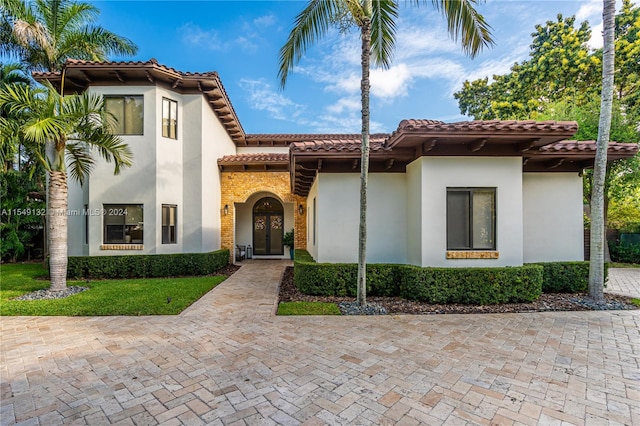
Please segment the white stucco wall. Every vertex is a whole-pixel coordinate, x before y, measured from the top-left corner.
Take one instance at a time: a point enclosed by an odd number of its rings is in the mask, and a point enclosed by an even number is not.
[[[317,210],[319,205],[318,192],[319,181],[323,178],[323,175],[318,175],[312,185],[307,198],[307,250],[314,259],[318,260],[318,244],[322,237],[318,234],[317,223]]]
[[[583,260],[584,256],[583,211],[583,193],[582,180],[578,173],[555,173],[525,173],[523,179],[524,217],[524,262],[574,261]]]
[[[216,161],[221,156],[235,153],[235,146],[203,96],[198,94],[186,95],[176,93],[167,88],[151,86],[96,86],[88,90],[104,95],[144,95],[144,127],[142,136],[122,135],[123,141],[128,144],[134,155],[133,167],[123,170],[119,176],[113,176],[113,166],[101,160],[97,161],[96,166],[82,193],[72,193],[70,208],[82,209],[88,201],[90,211],[100,211],[105,204],[144,204],[144,250],[101,250],[100,246],[103,242],[103,216],[99,215],[89,216],[89,229],[90,245],[82,247],[84,239],[84,221],[74,218],[69,229],[70,245],[73,254],[110,255],[152,253],[202,252],[220,249],[220,174]],[[163,97],[178,101],[178,139],[162,138],[161,126]],[[162,204],[177,205],[177,244],[162,244],[161,209]]]
[[[185,134],[185,128],[182,124],[184,119],[184,105],[187,97],[157,86],[153,101],[155,102],[156,134],[156,202],[154,208],[155,235],[153,242],[155,246],[155,253],[162,254],[183,252],[184,239],[183,234],[184,221],[182,217],[185,210],[185,205],[183,195],[183,152],[185,144],[197,143],[197,139],[191,138],[189,134]],[[170,244],[162,244],[162,204],[177,205],[177,242]],[[177,102],[177,139],[163,137],[161,129],[162,117],[162,101],[164,97]],[[145,234],[145,245],[148,243]]]
[[[88,245],[85,244],[85,221],[88,217],[88,213],[84,207],[88,199],[88,183],[82,186],[77,181],[68,178],[68,210],[69,214],[67,215],[68,223],[68,256],[80,256],[88,254]]]
[[[521,157],[421,157],[414,162],[421,167],[421,188],[420,192],[422,207],[421,235],[422,259],[421,266],[460,267],[487,266],[514,266],[523,264],[522,161]],[[496,249],[499,253],[499,259],[446,259],[446,200],[447,188],[455,187],[481,187],[496,188]],[[412,225],[408,223],[410,231]]]
[[[407,198],[407,216],[406,221],[407,243],[407,263],[415,265],[422,265],[422,223],[423,197],[421,196],[422,188],[422,163],[419,161],[415,161],[406,166]]]
[[[88,189],[89,193],[89,210],[94,211],[100,211],[104,204],[144,204],[144,251],[126,250],[100,250],[103,239],[103,215],[93,215],[89,217],[89,245],[88,255],[110,255],[154,253],[156,249],[155,238],[159,224],[156,219],[157,215],[156,208],[157,199],[156,194],[156,139],[159,131],[155,104],[156,90],[154,86],[98,86],[89,88],[91,92],[106,95],[144,95],[144,120],[143,135],[122,135],[122,140],[127,143],[133,154],[133,166],[129,168],[124,168],[119,175],[113,176],[113,163],[107,163],[102,160],[98,160],[90,178]]]
[[[359,194],[360,188],[359,175],[355,173],[321,174],[317,179],[317,253],[314,257],[320,262],[357,262],[358,250],[359,206]],[[367,263],[407,263],[406,240],[407,235],[406,218],[407,195],[405,174],[395,173],[371,173],[369,177],[368,193],[367,240]],[[313,204],[313,187],[309,198]]]

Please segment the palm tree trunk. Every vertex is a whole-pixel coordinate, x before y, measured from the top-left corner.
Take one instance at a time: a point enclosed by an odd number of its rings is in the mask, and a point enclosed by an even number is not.
[[[357,285],[357,303],[361,306],[366,306],[366,270],[367,218],[367,193],[369,158],[369,137],[370,117],[369,104],[370,82],[369,78],[370,64],[371,40],[371,23],[370,18],[365,17],[361,28],[362,42],[361,60],[362,68],[361,91],[362,114],[361,167],[360,184],[360,213],[359,236],[358,264]]]
[[[604,212],[604,189],[607,160],[607,153],[611,123],[614,84],[614,32],[615,0],[603,0],[603,25],[604,29],[603,58],[603,79],[601,99],[601,105],[596,153],[594,168],[591,205],[591,228],[589,286],[590,297],[597,302],[601,302],[605,299],[603,293],[604,285],[604,253],[605,235]]]
[[[50,289],[53,291],[61,291],[66,289],[66,277],[68,257],[67,244],[67,206],[68,200],[67,195],[68,189],[66,172],[62,171],[49,171],[49,178],[48,203],[48,230],[49,250],[50,256],[49,261],[49,265],[51,285]]]

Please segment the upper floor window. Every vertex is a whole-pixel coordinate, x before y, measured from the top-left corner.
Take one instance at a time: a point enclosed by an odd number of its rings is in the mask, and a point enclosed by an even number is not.
[[[173,139],[177,139],[177,101],[171,100],[163,97],[162,104],[162,136]]]
[[[447,250],[496,250],[496,188],[447,188]]]
[[[143,113],[143,95],[136,95],[134,96],[105,96],[104,98],[106,111],[112,114],[117,121],[114,125],[113,132],[119,135],[143,135],[144,114]]]

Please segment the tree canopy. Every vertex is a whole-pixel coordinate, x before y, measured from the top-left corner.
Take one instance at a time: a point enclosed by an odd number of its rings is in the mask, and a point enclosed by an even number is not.
[[[577,26],[573,16],[566,18],[558,14],[556,21],[547,21],[545,25],[536,25],[532,37],[529,59],[513,65],[509,73],[465,82],[460,90],[454,94],[461,112],[476,119],[537,119],[552,102],[566,101],[581,105],[590,102],[594,94],[599,95],[601,88],[602,50],[589,49],[588,42],[591,36],[591,28],[586,21]],[[622,8],[615,21],[616,72],[615,77],[615,94],[622,108],[633,111],[637,109],[640,96],[640,7],[632,5],[630,0],[624,0]]]

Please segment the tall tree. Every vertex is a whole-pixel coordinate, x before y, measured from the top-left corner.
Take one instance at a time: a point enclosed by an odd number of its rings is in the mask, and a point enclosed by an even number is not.
[[[14,84],[0,87],[0,109],[8,112],[10,116],[24,116],[20,121],[0,117],[0,135],[19,135],[25,146],[38,160],[48,173],[47,219],[49,242],[51,290],[60,291],[66,289],[67,255],[67,166],[72,177],[82,183],[90,173],[94,165],[95,150],[108,162],[114,161],[114,173],[119,174],[121,167],[131,166],[132,154],[128,146],[117,136],[111,133],[114,118],[105,111],[103,97],[85,92],[79,95],[61,96],[49,83],[43,88],[37,88],[26,85]]]
[[[605,234],[604,211],[604,187],[607,164],[607,154],[611,123],[614,88],[615,26],[615,0],[603,0],[603,59],[601,105],[593,180],[591,207],[590,263],[589,276],[589,296],[598,303],[604,300],[603,290],[604,286],[604,254]]]
[[[357,303],[362,306],[366,305],[367,187],[368,183],[370,110],[369,106],[370,86],[369,76],[371,58],[375,65],[386,68],[390,65],[395,44],[395,33],[399,7],[396,0],[310,0],[301,13],[296,17],[293,28],[280,52],[279,65],[279,75],[282,89],[284,88],[289,72],[301,58],[309,46],[328,32],[331,26],[337,25],[343,27],[358,26],[362,40],[361,51],[361,93],[362,115],[361,138],[360,209],[358,257],[357,292]],[[432,5],[446,18],[449,34],[456,40],[460,37],[463,50],[473,58],[485,47],[493,44],[490,27],[474,7],[483,0],[432,0]],[[415,0],[416,5],[430,2]]]
[[[95,6],[88,3],[65,0],[0,0],[0,12],[2,19],[0,26],[0,55],[17,56],[29,69],[45,71],[60,71],[67,59],[77,59],[103,61],[114,55],[134,55],[137,50],[136,45],[128,39],[115,34],[94,23],[100,12]]]

